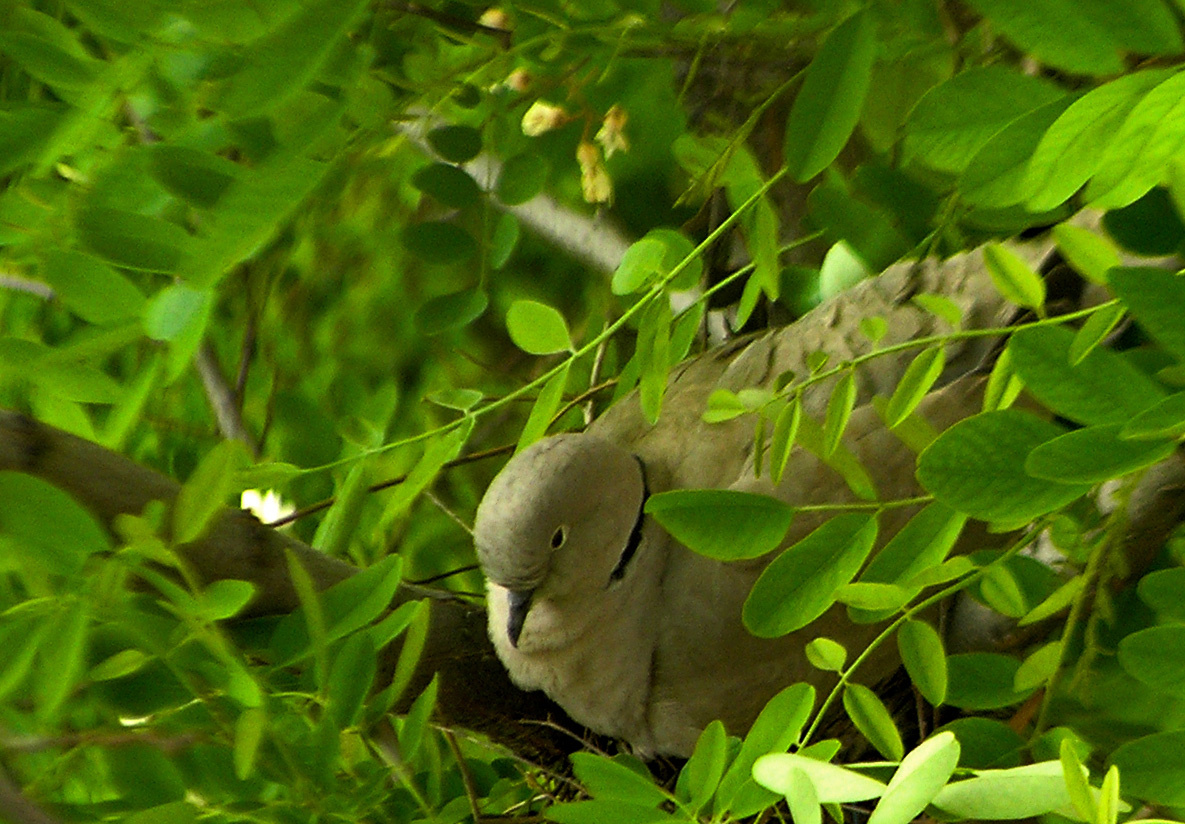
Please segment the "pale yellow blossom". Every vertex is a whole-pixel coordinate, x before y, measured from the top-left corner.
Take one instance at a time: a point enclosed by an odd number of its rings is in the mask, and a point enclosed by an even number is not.
[[[512,28],[509,16],[502,8],[492,7],[483,12],[478,21],[480,25],[488,28],[508,31]]]
[[[524,115],[522,122],[522,129],[524,134],[531,137],[538,136],[555,129],[567,123],[569,119],[568,113],[561,107],[542,101],[535,101]]]
[[[259,490],[253,489],[248,489],[241,492],[240,507],[251,512],[263,523],[270,523],[286,517],[294,513],[296,508],[292,505],[286,502],[273,490],[268,490],[261,494]]]
[[[629,142],[624,131],[629,116],[623,108],[615,104],[609,110],[604,117],[602,125],[594,138],[602,145],[605,157],[609,158],[617,151],[627,152],[629,148]]]
[[[581,171],[582,190],[585,201],[594,204],[611,203],[613,196],[613,185],[604,164],[600,149],[593,143],[583,140],[578,146],[576,154]]]

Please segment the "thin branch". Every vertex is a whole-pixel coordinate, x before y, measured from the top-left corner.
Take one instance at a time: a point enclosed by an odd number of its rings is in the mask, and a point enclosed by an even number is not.
[[[208,342],[204,342],[199,348],[195,358],[195,363],[208,400],[218,422],[219,429],[226,438],[240,441],[246,445],[253,455],[258,454],[258,448],[242,420],[237,395],[228,384],[212,347]]]
[[[460,748],[452,731],[446,728],[442,728],[442,732],[455,758],[469,804],[474,824],[483,824],[484,819],[480,809],[478,792],[467,762]]]
[[[53,300],[56,296],[54,290],[47,284],[17,275],[11,274],[0,274],[0,289],[27,293],[47,301]]]

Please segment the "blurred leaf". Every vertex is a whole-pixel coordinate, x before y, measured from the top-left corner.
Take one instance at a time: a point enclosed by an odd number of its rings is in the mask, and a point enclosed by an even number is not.
[[[347,637],[335,656],[329,671],[326,692],[329,712],[338,728],[344,729],[355,723],[361,713],[364,702],[370,692],[377,670],[376,652],[370,633],[356,632]]]
[[[428,132],[427,139],[433,148],[443,159],[452,163],[464,163],[474,158],[480,153],[482,146],[482,137],[479,131],[469,126],[453,125],[448,125],[435,128]]]
[[[55,721],[64,704],[80,681],[84,671],[90,624],[90,611],[85,602],[75,601],[70,607],[59,612],[51,624],[46,638],[40,649],[40,677],[37,681],[39,692],[37,709],[39,718],[44,722]]]
[[[433,163],[419,169],[412,177],[411,182],[419,190],[433,197],[442,204],[456,208],[466,208],[477,203],[481,197],[481,191],[475,180],[466,171],[447,163]]]
[[[547,181],[550,171],[547,161],[542,156],[531,153],[523,153],[511,157],[503,164],[495,188],[495,194],[500,201],[509,206],[520,205],[532,199],[541,192]]]
[[[14,538],[26,547],[35,550],[34,556],[23,555],[57,575],[73,576],[80,573],[89,556],[110,551],[111,545],[107,532],[90,513],[65,492],[43,480],[25,474],[0,471],[0,532]]]
[[[520,435],[516,448],[517,453],[544,436],[562,402],[570,371],[570,363],[565,363],[556,374],[549,378],[540,390],[526,423]]]
[[[249,707],[240,713],[235,725],[233,750],[234,756],[235,777],[241,781],[245,781],[253,774],[258,753],[266,729],[268,718],[265,710],[258,707]]]
[[[619,295],[627,295],[637,291],[662,274],[664,258],[667,250],[663,243],[656,238],[646,237],[630,245],[612,276],[612,293]]]
[[[1167,397],[1136,415],[1123,425],[1119,431],[1119,437],[1123,439],[1146,440],[1157,440],[1167,438],[1178,438],[1185,433],[1185,391]]]
[[[238,165],[217,155],[184,146],[165,144],[150,147],[150,168],[153,176],[166,190],[200,208],[213,208],[225,192],[239,176],[241,170]]]
[[[1061,661],[1062,653],[1062,644],[1059,640],[1044,645],[1030,653],[1022,663],[1015,675],[1014,686],[1019,692],[1045,686],[1056,671]]]
[[[519,221],[512,213],[506,212],[499,216],[489,241],[488,253],[490,266],[496,270],[503,268],[509,261],[518,244],[521,233]]]
[[[784,161],[795,181],[804,182],[816,176],[836,158],[857,125],[871,77],[871,70],[876,51],[876,26],[872,15],[858,11],[834,29],[822,44],[807,70],[802,88],[796,97],[786,126]]]
[[[857,388],[854,370],[849,369],[840,376],[831,393],[824,422],[823,439],[824,443],[823,450],[824,457],[829,457],[834,454],[842,438],[853,411],[857,394]]]
[[[1151,803],[1179,807],[1185,804],[1185,730],[1173,730],[1144,736],[1123,744],[1111,754],[1108,763],[1119,767],[1123,780],[1125,794]]]
[[[984,250],[984,258],[989,273],[996,287],[1005,298],[1020,306],[1040,311],[1044,305],[1046,293],[1044,281],[1028,265],[1019,255],[998,243],[987,244]]]
[[[1071,98],[1066,96],[1029,111],[1014,120],[993,136],[975,153],[962,173],[958,185],[964,199],[981,208],[1000,209],[1021,203],[1027,198],[1026,175],[1034,151],[1049,128],[1071,103]]]
[[[399,742],[402,756],[410,760],[416,757],[423,745],[425,733],[429,730],[429,722],[431,714],[435,710],[439,684],[439,674],[434,674],[433,678],[411,705],[399,729]]]
[[[488,298],[485,292],[479,289],[473,289],[439,296],[429,299],[416,310],[414,317],[415,325],[426,335],[435,335],[467,326],[483,314],[488,306]]]
[[[177,544],[186,544],[200,537],[216,514],[225,504],[236,485],[236,473],[250,461],[243,443],[228,439],[219,443],[204,456],[194,471],[182,486],[174,503],[172,520],[173,538]]]
[[[1185,695],[1185,626],[1174,624],[1146,628],[1126,636],[1120,641],[1118,649],[1118,660],[1123,669],[1134,678],[1162,693],[1173,695]]]
[[[58,298],[72,311],[91,323],[108,324],[135,318],[144,310],[145,297],[129,279],[95,258],[76,252],[51,248],[43,255],[42,274],[55,291]]]
[[[177,271],[191,243],[189,235],[180,227],[168,221],[131,212],[102,206],[93,206],[82,210],[76,216],[76,226],[81,242],[98,257],[118,266],[153,272],[172,273]]]
[[[1185,359],[1185,325],[1180,322],[1179,306],[1185,305],[1185,279],[1169,271],[1150,268],[1118,268],[1109,272],[1109,283],[1137,321],[1148,333],[1180,359]],[[1151,393],[1141,390],[1140,397],[1147,399]],[[1143,409],[1150,405],[1156,398],[1143,403]]]

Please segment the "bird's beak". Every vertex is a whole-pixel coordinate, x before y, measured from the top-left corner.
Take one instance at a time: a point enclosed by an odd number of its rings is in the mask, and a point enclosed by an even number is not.
[[[534,589],[527,590],[508,590],[508,606],[507,633],[512,646],[517,647],[526,617],[531,605]]]

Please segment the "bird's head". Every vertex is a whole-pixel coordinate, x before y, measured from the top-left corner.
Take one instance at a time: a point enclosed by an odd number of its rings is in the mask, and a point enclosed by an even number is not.
[[[647,491],[644,467],[634,455],[616,444],[585,434],[563,434],[541,440],[514,457],[491,484],[477,510],[474,528],[476,551],[483,570],[490,583],[507,591],[508,605],[507,634],[515,646],[527,615],[533,606],[546,601],[554,606],[577,605],[584,600],[604,597],[605,592],[625,577],[641,541],[643,512]]]

